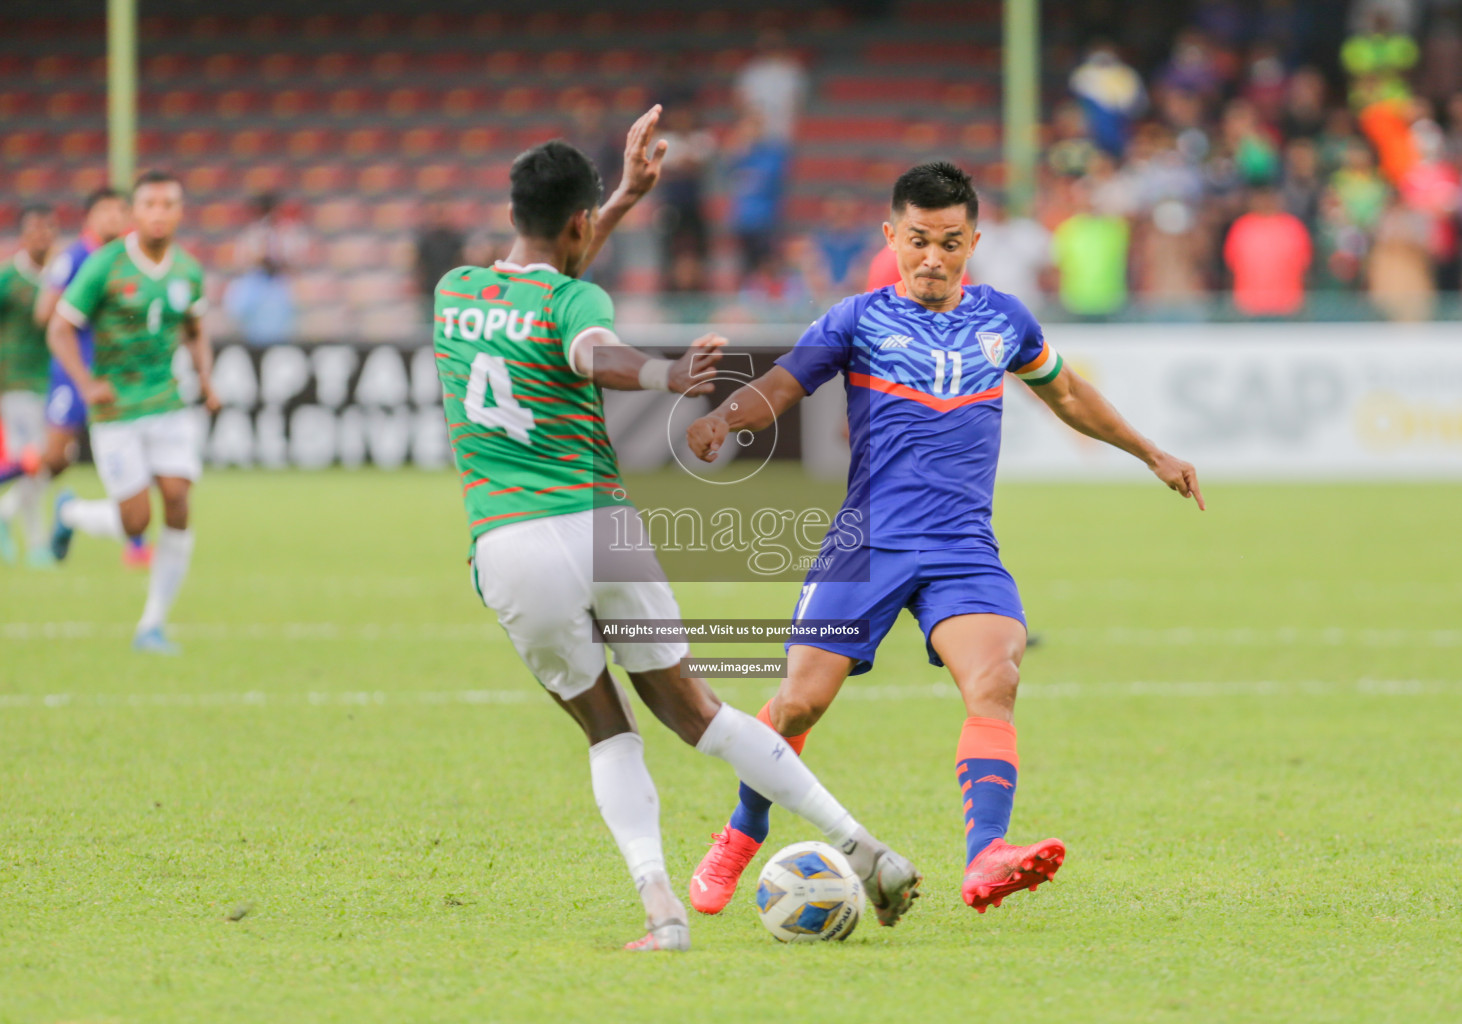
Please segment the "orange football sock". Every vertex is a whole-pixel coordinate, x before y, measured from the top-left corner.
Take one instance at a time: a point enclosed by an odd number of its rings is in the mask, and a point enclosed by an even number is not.
[[[957,775],[962,791],[968,864],[993,841],[1004,837],[1009,827],[1018,772],[1016,730],[1012,724],[1001,720],[971,716],[966,719],[962,729],[957,752]]]

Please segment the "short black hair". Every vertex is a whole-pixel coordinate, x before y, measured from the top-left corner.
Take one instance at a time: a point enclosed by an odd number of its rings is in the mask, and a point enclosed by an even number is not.
[[[978,217],[979,201],[970,176],[956,165],[945,161],[940,161],[915,166],[901,175],[894,185],[891,204],[894,215],[901,215],[908,205],[930,210],[943,209],[962,204],[966,206],[969,221],[976,221]]]
[[[21,208],[17,218],[17,224],[22,227],[28,218],[35,216],[50,216],[54,214],[54,209],[51,205],[44,203],[32,203]]]
[[[93,190],[84,198],[83,213],[89,213],[99,203],[104,201],[122,198],[122,194],[116,189],[108,186],[104,186]]]
[[[133,189],[133,196],[142,186],[154,184],[178,183],[181,189],[181,180],[173,173],[159,169],[150,169],[139,175],[136,180]]]
[[[510,196],[515,225],[519,233],[527,237],[546,239],[557,238],[576,212],[598,206],[602,200],[603,186],[599,171],[586,155],[565,141],[556,139],[537,146],[519,155],[513,162],[510,173]]]

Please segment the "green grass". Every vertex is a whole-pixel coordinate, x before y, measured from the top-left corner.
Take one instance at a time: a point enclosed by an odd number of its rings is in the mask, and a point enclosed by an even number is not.
[[[870,827],[914,857],[927,873],[927,896],[896,930],[864,926],[840,947],[780,947],[763,932],[744,893],[724,916],[693,921],[696,950],[684,957],[634,957],[617,950],[641,925],[637,902],[591,799],[582,739],[537,689],[468,585],[460,507],[449,475],[214,473],[196,492],[197,557],[176,615],[185,658],[146,661],[126,650],[145,582],[120,568],[115,548],[78,537],[72,563],[50,575],[0,568],[0,1022],[138,1022],[615,1020],[1050,1021],[1454,1021],[1462,1017],[1459,862],[1462,858],[1462,557],[1459,486],[1213,487],[1206,516],[1154,486],[1004,486],[997,527],[1043,645],[1029,653],[1019,717],[1023,761],[1012,839],[1062,835],[1072,851],[1057,883],[978,917],[958,900],[962,835],[952,758],[962,713],[905,616],[870,675],[854,680],[809,743],[807,761]],[[726,769],[677,744],[642,712],[673,875],[682,885],[735,793]],[[691,584],[678,589],[687,616],[763,616],[790,610],[797,585]],[[720,687],[739,706],[754,711],[768,684],[743,680]],[[814,836],[784,814],[774,819],[773,847]]]

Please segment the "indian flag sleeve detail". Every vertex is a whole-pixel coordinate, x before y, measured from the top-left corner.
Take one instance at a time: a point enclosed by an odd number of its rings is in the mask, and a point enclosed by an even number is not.
[[[603,288],[565,276],[545,265],[522,267],[501,263],[489,268],[460,267],[443,276],[435,293],[434,350],[444,397],[444,410],[472,537],[507,523],[628,503],[605,425],[600,388],[571,369],[567,355],[573,339],[591,327],[613,328],[613,304]]]
[[[1037,358],[1011,370],[1017,377],[1029,385],[1036,386],[1050,383],[1058,376],[1064,364],[1060,355],[1045,342]]]

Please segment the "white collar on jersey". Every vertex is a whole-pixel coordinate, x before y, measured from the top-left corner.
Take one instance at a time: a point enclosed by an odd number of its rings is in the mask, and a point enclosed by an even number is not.
[[[136,266],[146,275],[155,280],[159,280],[166,276],[173,263],[173,247],[170,243],[168,250],[160,261],[154,262],[141,249],[137,234],[134,230],[125,237],[125,247],[129,256]]]
[[[43,268],[33,260],[25,250],[21,249],[16,252],[13,263],[19,273],[29,282],[33,284],[39,283]]]
[[[544,262],[537,262],[524,266],[504,260],[499,260],[494,263],[494,269],[517,273],[527,273],[542,270],[554,273],[559,273],[556,267]]]

